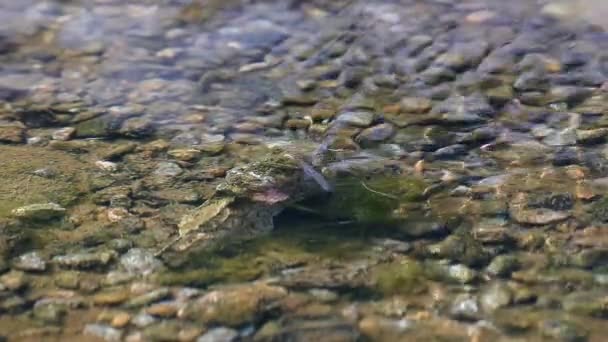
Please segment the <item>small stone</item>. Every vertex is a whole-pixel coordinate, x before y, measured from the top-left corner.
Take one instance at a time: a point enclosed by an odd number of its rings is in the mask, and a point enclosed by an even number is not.
[[[125,120],[120,127],[119,132],[120,133],[128,137],[133,137],[137,138],[149,136],[153,133],[155,129],[154,125],[149,118],[143,117],[136,117]]]
[[[380,142],[382,142],[388,139],[393,135],[395,130],[392,124],[388,123],[381,124],[364,129],[357,137],[357,141],[362,145]]]
[[[15,259],[13,266],[17,269],[24,271],[37,272],[41,272],[46,270],[46,262],[42,258],[37,251],[32,251],[34,252],[27,253],[20,256]]]
[[[576,143],[586,145],[605,142],[608,135],[608,128],[597,128],[599,129],[583,130],[576,130]]]
[[[455,144],[449,146],[443,147],[437,150],[433,153],[433,156],[438,159],[448,159],[458,157],[466,153],[467,152],[466,147],[465,145],[459,144]]]
[[[96,337],[109,342],[120,342],[122,337],[122,332],[119,330],[110,326],[105,325],[101,324],[87,324],[84,329],[83,333],[86,335]]]
[[[171,162],[162,162],[157,165],[156,171],[155,169],[154,173],[155,175],[161,177],[168,177],[166,178],[174,177],[178,176],[183,173],[183,171],[180,166],[175,163]]]
[[[336,115],[336,109],[334,105],[330,103],[320,102],[312,108],[310,114],[311,118],[315,121],[321,121],[331,119]]]
[[[487,287],[482,293],[480,297],[480,302],[481,306],[485,312],[491,313],[495,311],[500,308],[504,307],[510,304],[512,300],[512,293],[510,289],[504,284],[500,282],[497,282]]]
[[[579,182],[575,187],[575,196],[577,199],[586,200],[586,201],[591,200],[599,196],[600,194],[597,190],[588,183],[586,182]]]
[[[166,303],[158,303],[151,306],[146,309],[146,312],[151,315],[165,318],[174,317],[177,313],[178,309],[178,305],[175,303],[168,302]]]
[[[166,298],[171,294],[168,288],[163,287],[142,294],[138,296],[131,298],[126,304],[127,307],[137,307],[144,306],[157,301],[162,300]]]
[[[239,334],[236,330],[224,327],[217,327],[209,330],[204,334],[197,339],[196,342],[231,342],[236,340]]]
[[[72,127],[66,127],[61,129],[57,130],[52,133],[52,139],[55,140],[65,141],[69,140],[75,135],[76,131],[76,129]]]
[[[362,334],[369,339],[375,341],[392,341],[399,340],[404,337],[403,334],[414,327],[414,323],[406,319],[393,319],[375,316],[369,316],[359,320],[358,327]]]
[[[129,274],[136,275],[141,275],[145,276],[157,270],[162,267],[162,263],[155,257],[153,253],[144,249],[138,248],[131,248],[128,252],[121,256],[120,263],[125,269]]]
[[[461,294],[456,297],[453,302],[450,308],[450,315],[456,319],[465,320],[471,320],[475,321],[481,319],[481,311],[478,303],[476,298],[468,294]]]
[[[519,260],[516,256],[510,255],[499,255],[494,258],[490,264],[486,268],[487,272],[493,275],[498,276],[509,276],[511,272],[517,270],[520,266]]]
[[[25,220],[46,220],[63,216],[67,210],[58,204],[50,202],[51,203],[44,203],[27,205],[13,210],[12,213],[17,218]]]
[[[25,129],[21,127],[17,126],[0,126],[0,143],[4,142],[5,143],[20,144],[25,142]]]
[[[541,323],[539,327],[542,335],[549,338],[554,339],[557,341],[574,342],[583,342],[587,341],[587,333],[575,324],[567,321],[561,320],[546,320]]]
[[[496,17],[497,13],[493,11],[487,10],[480,10],[471,13],[466,16],[465,19],[466,22],[474,24],[478,24],[483,23]]]
[[[561,146],[572,145],[576,144],[577,140],[577,134],[575,129],[571,128],[567,128],[559,131],[553,131],[543,139],[543,143],[550,146]]]
[[[245,323],[254,321],[258,316],[265,311],[269,304],[287,295],[287,291],[283,287],[271,286],[260,283],[255,283],[250,285],[239,285],[222,287],[210,292],[192,303],[184,310],[180,311],[178,317],[199,320],[205,323],[217,324],[231,326],[239,326]]]
[[[458,282],[464,284],[470,283],[474,281],[477,277],[477,272],[474,270],[464,265],[458,264],[456,265],[452,265],[447,268],[447,275],[450,279]]]
[[[102,306],[109,306],[121,304],[125,302],[131,295],[129,291],[125,289],[118,290],[98,293],[93,296],[92,300],[94,304]]]
[[[199,158],[201,154],[201,151],[196,149],[174,149],[176,150],[171,150],[167,152],[168,155],[175,159],[182,161],[191,161],[195,160]]]
[[[57,256],[53,257],[52,261],[61,267],[68,268],[84,269],[88,269],[108,265],[116,256],[116,252],[112,251],[106,251],[108,252],[86,253],[77,253]]]
[[[131,319],[131,315],[129,313],[125,312],[120,312],[115,315],[111,320],[111,326],[115,328],[123,328],[128,325]]]
[[[418,97],[407,97],[400,100],[401,113],[402,112],[404,113],[421,114],[428,112],[432,107],[432,102],[428,98]]]
[[[109,208],[106,212],[106,216],[109,222],[116,223],[124,220],[130,216],[130,213],[124,208]]]
[[[113,162],[101,160],[95,162],[95,166],[101,170],[108,172],[114,172],[118,170],[118,164]]]
[[[152,324],[156,322],[158,320],[152,316],[146,313],[140,313],[132,318],[131,323],[137,327],[139,328],[143,328]]]
[[[65,306],[60,304],[49,302],[50,303],[45,303],[38,301],[34,307],[32,313],[35,318],[40,320],[46,323],[55,324],[61,323],[63,317],[67,314],[67,310]]]
[[[366,127],[370,126],[373,121],[374,117],[373,113],[365,111],[348,111],[350,112],[345,112],[341,114],[337,117],[336,121],[342,123],[358,127]]]
[[[290,119],[286,121],[285,126],[290,129],[306,129],[310,126],[311,122],[310,120],[302,119]]]
[[[66,289],[78,289],[80,280],[79,272],[68,271],[64,271],[57,274],[54,278],[54,282],[58,287]]]
[[[28,281],[26,276],[24,272],[18,271],[11,271],[1,276],[0,277],[0,283],[3,287],[8,289],[12,291],[16,291],[24,288],[28,285]]]
[[[606,317],[608,314],[608,309],[605,304],[608,299],[608,293],[601,291],[585,291],[581,292],[574,292],[569,294],[563,299],[562,304],[563,309],[573,314],[582,315],[593,317]]]

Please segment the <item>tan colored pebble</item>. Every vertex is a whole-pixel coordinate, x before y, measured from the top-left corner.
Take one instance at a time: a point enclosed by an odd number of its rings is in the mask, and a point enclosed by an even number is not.
[[[303,119],[290,119],[286,121],[286,127],[292,129],[305,129],[309,127],[311,123],[309,120]]]
[[[177,313],[177,306],[172,304],[161,303],[150,306],[146,310],[146,312],[151,315],[168,318],[169,317],[174,317]]]
[[[131,317],[129,313],[124,312],[120,312],[113,317],[110,324],[114,327],[117,328],[122,328],[128,325],[130,321]]]
[[[415,163],[414,167],[414,171],[419,174],[423,174],[424,173],[426,164],[424,160],[419,160],[419,161]]]
[[[489,20],[495,17],[496,16],[496,12],[487,10],[479,10],[481,11],[476,11],[471,13],[465,17],[465,21],[469,23],[479,24]]]
[[[197,123],[201,123],[205,121],[206,117],[204,114],[200,113],[193,113],[187,115],[183,118],[184,122],[189,123],[195,124]]]
[[[576,180],[580,180],[585,178],[585,173],[584,169],[578,166],[567,167],[566,172],[567,176],[571,179]]]
[[[171,150],[167,152],[169,156],[170,156],[175,159],[182,161],[191,161],[196,159],[200,157],[201,153],[202,152],[196,149],[174,149],[176,150]]]
[[[389,114],[393,114],[395,115],[400,113],[401,109],[401,107],[399,103],[395,103],[397,104],[392,104],[384,106],[382,110],[384,113]]]
[[[583,182],[581,182],[576,185],[575,190],[575,196],[577,199],[586,200],[590,200],[598,196],[598,194],[592,187],[592,186],[587,183]]]
[[[129,291],[123,290],[119,290],[115,291],[109,292],[104,292],[94,295],[92,299],[94,304],[103,306],[106,305],[115,305],[120,304],[128,299],[130,295]]]

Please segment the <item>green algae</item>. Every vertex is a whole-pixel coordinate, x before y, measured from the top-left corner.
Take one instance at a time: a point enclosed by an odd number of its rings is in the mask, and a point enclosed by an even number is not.
[[[375,288],[381,293],[385,295],[404,294],[414,294],[423,292],[425,288],[426,277],[424,269],[417,261],[409,259],[398,261],[380,265],[375,268],[373,272],[373,278],[375,281]]]
[[[422,199],[426,184],[422,179],[406,176],[374,176],[369,179],[361,179],[354,177],[337,181],[333,195],[325,202],[321,203],[322,207],[318,209],[313,206],[311,208],[327,218],[352,220],[359,223],[396,223],[403,218],[395,213],[401,205]]]
[[[67,154],[38,147],[20,146],[4,146],[0,147],[0,154],[6,162],[0,169],[0,178],[4,181],[0,182],[0,218],[11,216],[11,211],[18,207],[29,204],[54,202],[64,207],[68,206],[85,194],[88,189],[87,174],[91,171],[89,165]]]

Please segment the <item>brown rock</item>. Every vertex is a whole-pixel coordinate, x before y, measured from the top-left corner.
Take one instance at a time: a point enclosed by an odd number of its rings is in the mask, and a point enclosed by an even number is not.
[[[146,312],[151,315],[162,317],[174,317],[177,313],[178,309],[177,305],[170,303],[159,303],[153,305],[146,309]]]
[[[0,126],[0,142],[7,143],[13,143],[17,144],[25,142],[25,129],[21,127],[14,125],[12,126]]]
[[[303,119],[290,119],[286,121],[286,127],[290,129],[305,129],[309,127],[311,123],[309,120]]]
[[[115,315],[111,320],[111,325],[116,328],[122,328],[129,324],[131,317],[129,313],[125,312],[120,312]]]
[[[126,301],[130,296],[130,291],[123,289],[118,290],[99,293],[93,296],[92,300],[95,305],[106,306],[117,305],[122,303]]]
[[[246,323],[255,321],[258,317],[271,307],[272,303],[287,295],[286,289],[261,283],[248,284],[222,287],[208,293],[203,297],[192,303],[177,315],[181,318],[195,319],[208,324],[215,324],[233,326],[239,326]]]
[[[401,107],[401,111],[404,113],[409,113],[420,114],[428,112],[432,108],[432,103],[429,99],[420,97],[407,97],[402,99],[400,103]]]

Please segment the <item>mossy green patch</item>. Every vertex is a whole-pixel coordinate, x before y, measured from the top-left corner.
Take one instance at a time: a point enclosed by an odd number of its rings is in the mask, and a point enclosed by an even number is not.
[[[427,184],[420,178],[398,175],[400,176],[374,176],[370,179],[350,178],[338,181],[335,187],[335,191],[327,202],[322,203],[322,208],[316,209],[313,205],[311,208],[318,211],[328,218],[349,219],[361,223],[388,223],[400,220],[394,213],[402,204],[422,199],[422,194]]]
[[[385,295],[404,294],[414,294],[424,292],[426,278],[424,270],[422,266],[417,261],[408,259],[377,266],[374,270],[373,275],[375,282],[375,286],[378,291]]]

